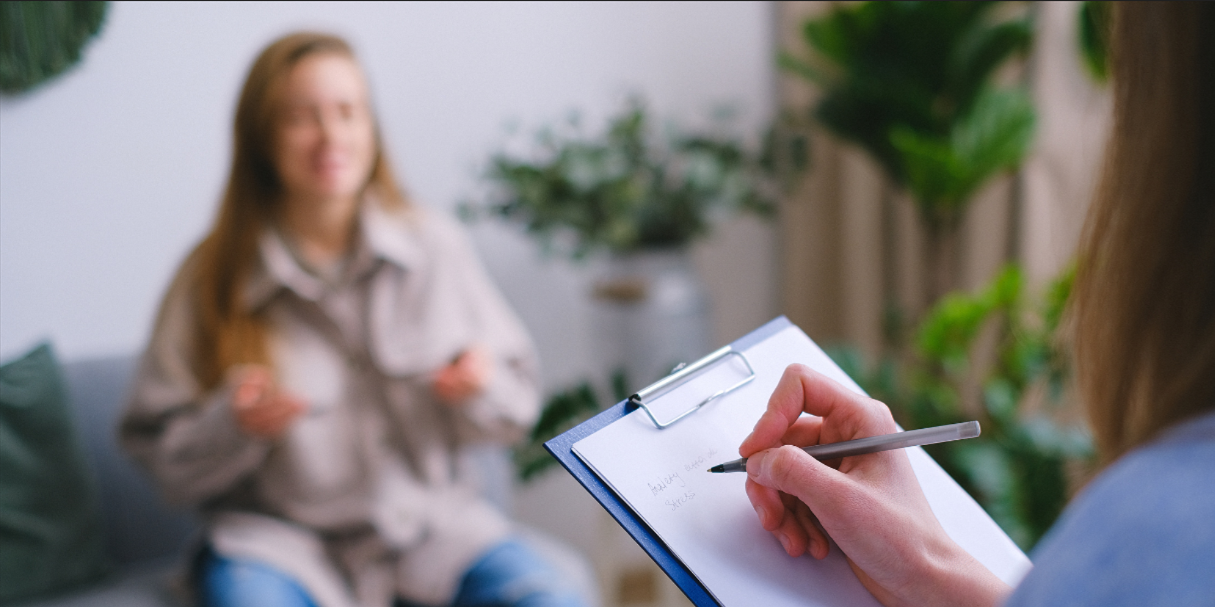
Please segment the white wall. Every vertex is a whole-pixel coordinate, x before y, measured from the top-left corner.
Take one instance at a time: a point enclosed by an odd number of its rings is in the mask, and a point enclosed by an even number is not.
[[[368,69],[389,148],[401,174],[417,200],[445,210],[478,191],[477,175],[484,158],[505,140],[504,126],[514,120],[528,129],[580,107],[592,119],[615,109],[630,90],[646,94],[659,114],[691,122],[721,101],[741,106],[745,124],[758,130],[774,101],[769,3],[644,3],[631,4],[117,3],[81,65],[29,95],[0,100],[0,356],[10,358],[44,337],[52,340],[65,359],[135,352],[144,342],[161,292],[178,262],[208,226],[225,175],[232,109],[245,70],[255,53],[275,36],[302,27],[333,31],[350,37]],[[513,227],[479,226],[473,232],[491,272],[534,333],[545,361],[549,386],[562,386],[597,371],[587,295],[592,269],[541,258]],[[745,219],[726,225],[717,238],[695,252],[698,268],[725,267],[725,272],[704,272],[714,301],[716,341],[732,339],[775,313],[772,230]]]

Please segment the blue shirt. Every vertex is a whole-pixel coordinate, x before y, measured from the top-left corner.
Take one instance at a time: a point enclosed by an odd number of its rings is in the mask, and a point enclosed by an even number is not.
[[[1215,606],[1215,414],[1207,414],[1170,430],[1159,440],[1131,451],[1098,476],[1079,494],[1033,552],[1034,568],[1011,595],[1006,607],[1050,605],[1151,606]]]

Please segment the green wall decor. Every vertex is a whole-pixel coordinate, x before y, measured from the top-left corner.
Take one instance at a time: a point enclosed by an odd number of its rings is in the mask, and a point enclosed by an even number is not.
[[[23,93],[63,72],[79,61],[82,50],[86,43],[99,32],[104,22],[109,3],[102,1],[19,1],[0,3],[0,91],[6,94]]]

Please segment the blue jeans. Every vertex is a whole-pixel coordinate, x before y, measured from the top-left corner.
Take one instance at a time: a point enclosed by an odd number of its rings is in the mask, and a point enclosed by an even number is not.
[[[528,546],[516,540],[507,540],[491,548],[465,574],[452,607],[584,607],[581,597],[561,579],[560,573]],[[197,569],[197,576],[201,607],[317,607],[299,583],[285,574],[259,562],[225,557],[208,550],[200,558]],[[413,603],[398,601],[399,607],[416,607]]]

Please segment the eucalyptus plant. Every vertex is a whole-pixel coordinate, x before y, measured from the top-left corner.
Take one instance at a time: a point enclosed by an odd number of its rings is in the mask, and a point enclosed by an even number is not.
[[[587,136],[575,122],[539,131],[533,152],[525,156],[501,152],[492,156],[486,178],[492,189],[489,201],[481,204],[465,203],[461,210],[466,217],[489,215],[519,223],[549,251],[580,258],[597,251],[628,253],[640,250],[681,248],[709,232],[716,217],[741,210],[769,217],[774,211],[774,194],[761,155],[746,148],[740,140],[719,132],[674,134],[662,139],[656,134],[643,103],[635,99],[610,119],[601,134]]]

